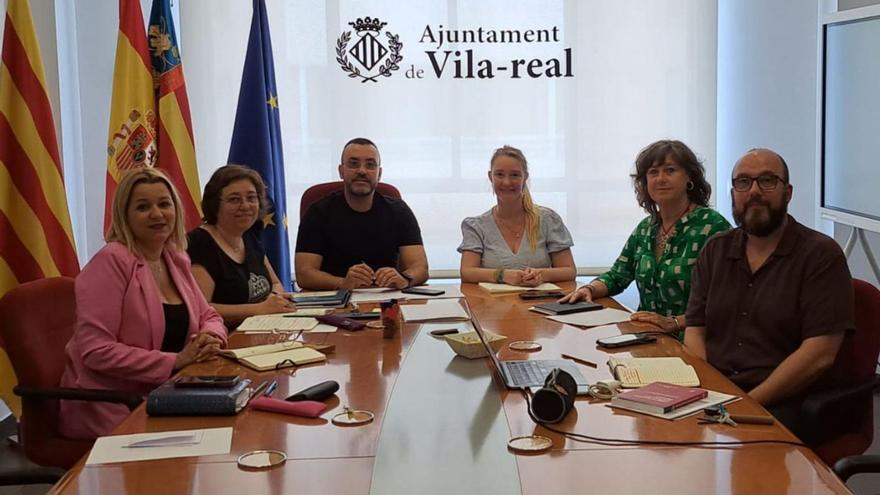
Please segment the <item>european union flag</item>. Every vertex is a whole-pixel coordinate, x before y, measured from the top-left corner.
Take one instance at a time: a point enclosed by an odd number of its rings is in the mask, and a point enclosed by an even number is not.
[[[286,290],[291,290],[291,271],[287,223],[286,194],[280,125],[273,57],[268,22],[264,0],[253,0],[253,15],[228,162],[250,167],[260,173],[266,185],[269,206],[261,226],[258,221],[254,229],[262,229],[261,238],[269,260]]]

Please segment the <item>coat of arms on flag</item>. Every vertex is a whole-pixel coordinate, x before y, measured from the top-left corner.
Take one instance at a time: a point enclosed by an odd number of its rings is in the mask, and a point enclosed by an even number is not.
[[[111,142],[108,147],[108,157],[111,161],[115,161],[117,170],[125,170],[142,166],[153,166],[157,157],[156,136],[156,117],[154,112],[150,110],[143,114],[134,108],[129,114],[127,121],[121,125],[119,130],[113,134]]]

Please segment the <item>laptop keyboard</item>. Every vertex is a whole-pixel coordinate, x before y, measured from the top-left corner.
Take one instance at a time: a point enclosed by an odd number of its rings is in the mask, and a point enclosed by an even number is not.
[[[547,375],[549,374],[549,370],[539,361],[507,361],[503,363],[507,369],[513,386],[526,386],[543,385]]]

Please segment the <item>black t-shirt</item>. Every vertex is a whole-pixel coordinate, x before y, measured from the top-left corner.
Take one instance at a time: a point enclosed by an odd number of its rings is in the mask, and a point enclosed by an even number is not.
[[[323,256],[320,270],[343,278],[351,266],[364,262],[375,270],[382,267],[398,267],[399,250],[401,246],[422,245],[422,239],[416,218],[403,200],[391,198],[375,193],[370,211],[358,212],[350,208],[345,199],[342,191],[331,194],[314,203],[309,209],[299,225],[296,248],[296,252],[312,253]]]
[[[271,280],[264,263],[265,253],[259,242],[250,232],[246,232],[243,237],[245,248],[245,263],[238,263],[229,257],[216,242],[209,232],[201,228],[196,228],[188,234],[188,252],[193,265],[202,265],[213,279],[215,288],[210,302],[220,304],[237,304],[256,303],[265,300],[271,292],[272,288]]]

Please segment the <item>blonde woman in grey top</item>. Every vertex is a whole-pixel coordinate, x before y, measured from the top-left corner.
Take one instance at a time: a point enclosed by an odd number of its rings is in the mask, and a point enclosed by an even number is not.
[[[465,218],[462,223],[463,240],[458,250],[461,254],[461,279],[465,283],[494,282],[522,286],[536,286],[546,282],[575,280],[576,270],[570,248],[573,244],[571,236],[558,214],[551,209],[535,205],[528,190],[528,163],[522,152],[512,146],[505,146],[495,151],[491,160],[488,174],[497,202],[496,206],[479,216]]]

